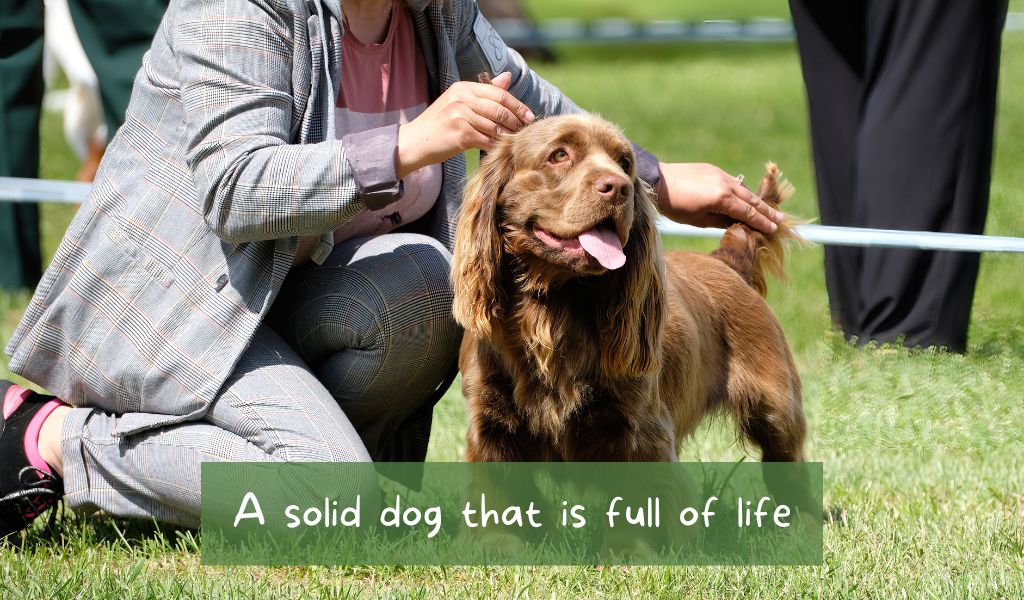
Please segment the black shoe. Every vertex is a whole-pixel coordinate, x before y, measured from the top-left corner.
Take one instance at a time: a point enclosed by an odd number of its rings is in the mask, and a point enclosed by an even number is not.
[[[42,461],[35,446],[25,447],[26,432],[33,429],[36,436],[43,420],[60,403],[51,396],[45,396],[31,391],[4,380],[0,380],[0,484],[0,542],[12,535],[28,527],[37,516],[59,503],[63,495],[63,480],[58,476]]]

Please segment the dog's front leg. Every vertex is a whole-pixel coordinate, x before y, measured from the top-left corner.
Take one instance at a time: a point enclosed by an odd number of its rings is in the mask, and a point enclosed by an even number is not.
[[[466,460],[470,462],[532,462],[552,459],[543,449],[550,447],[530,433],[525,423],[513,406],[511,382],[498,371],[479,368],[488,366],[486,362],[477,360],[463,364],[463,393],[469,403],[470,423],[467,433]],[[515,490],[509,489],[509,482],[500,480],[499,467],[484,467],[471,469],[465,497],[477,500],[485,497],[489,506],[511,506],[530,501],[542,502],[543,497],[533,480],[518,481]],[[463,540],[499,556],[515,556],[521,554],[532,530],[513,530],[482,526],[463,530]]]
[[[638,393],[631,397],[599,396],[587,411],[580,415],[574,430],[578,432],[573,441],[573,451],[568,460],[607,462],[673,462],[677,460],[676,442],[671,418],[642,386],[627,388]],[[637,480],[643,480],[643,485],[635,488],[617,480],[595,481],[597,490],[606,499],[619,498],[624,506],[644,506],[650,497],[656,497],[666,506],[694,506],[698,487],[679,470],[659,469],[657,480],[642,476],[643,467],[638,467]],[[601,544],[602,555],[624,557],[638,561],[657,556],[660,549],[667,546],[678,546],[689,541],[676,538],[676,528],[637,535],[636,531],[626,526],[605,530]]]
[[[574,416],[572,425],[568,429],[574,433],[569,441],[566,460],[576,461],[633,462],[664,462],[677,460],[676,442],[672,418],[659,400],[651,376],[623,381],[618,381],[604,389],[595,389],[594,397],[587,407]]]

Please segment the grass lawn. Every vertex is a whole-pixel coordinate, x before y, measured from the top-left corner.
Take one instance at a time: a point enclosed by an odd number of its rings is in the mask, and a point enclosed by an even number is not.
[[[477,598],[674,597],[850,597],[1018,598],[1024,596],[1024,421],[1024,257],[991,255],[983,259],[971,330],[970,352],[966,356],[888,348],[852,349],[830,330],[819,248],[796,250],[788,261],[789,285],[772,285],[770,301],[784,325],[802,375],[809,426],[808,457],[824,463],[826,504],[846,510],[847,525],[826,527],[824,565],[799,568],[458,568],[202,568],[195,538],[189,533],[103,519],[68,521],[61,542],[37,541],[21,552],[0,548],[0,598],[150,598],[212,596],[336,598],[353,596]],[[783,45],[692,46],[649,50],[625,58],[623,48],[568,52],[563,63],[539,66],[541,72],[584,105],[621,124],[630,136],[666,159],[710,161],[753,179],[766,159],[778,160],[799,190],[787,209],[806,218],[816,216],[801,78],[794,47]],[[1024,180],[1024,79],[1010,74],[1024,72],[1024,33],[1006,37],[996,160],[988,233],[1024,236],[1024,213],[1020,210]],[[455,387],[438,406],[429,459],[453,462],[462,458],[467,413]],[[734,461],[744,454],[729,428],[720,424],[703,428],[682,450],[684,459]],[[45,125],[43,176],[68,178],[76,167],[62,141],[59,121],[48,115]],[[8,340],[28,297],[0,293],[0,340]],[[44,207],[46,251],[51,254],[70,216],[67,208]],[[640,11],[636,6],[588,0],[596,15],[605,6]],[[707,249],[709,244],[672,239],[668,246]],[[763,4],[765,14],[785,6],[775,1]],[[584,0],[540,5],[577,6]],[[662,7],[690,4],[659,1]]]
[[[784,18],[789,16],[787,0],[760,0],[756,3],[748,0],[645,0],[638,2],[623,2],[619,0],[562,0],[555,2],[544,0],[526,0],[523,4],[528,7],[530,15],[538,19],[559,18],[580,18],[593,19],[609,17],[617,17],[641,21],[657,19],[701,20],[708,19],[743,19],[755,16]]]
[[[688,21],[696,21],[710,19],[734,19],[743,20],[755,17],[789,18],[788,0],[644,0],[629,2],[618,0],[560,0],[556,2],[549,0],[523,0],[530,15],[538,19],[563,18],[583,18],[587,20],[610,17],[617,17],[640,21],[659,19],[676,19]],[[1024,12],[1024,0],[1010,0],[1008,9],[1012,12]]]

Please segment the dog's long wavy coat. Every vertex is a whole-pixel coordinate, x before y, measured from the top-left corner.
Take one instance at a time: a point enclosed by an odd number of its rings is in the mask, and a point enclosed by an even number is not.
[[[768,236],[737,224],[729,228],[720,248],[710,255],[686,252],[661,252],[651,192],[636,176],[632,146],[614,126],[591,115],[542,119],[515,135],[502,136],[467,188],[457,231],[453,268],[455,318],[466,328],[460,359],[464,396],[468,399],[471,416],[466,455],[470,461],[675,461],[679,445],[705,416],[722,409],[734,415],[739,431],[760,448],[764,461],[801,461],[805,430],[800,383],[781,327],[763,299],[766,269],[781,273],[782,238],[793,235],[787,226]],[[771,164],[758,192],[767,202],[781,203],[790,188]]]

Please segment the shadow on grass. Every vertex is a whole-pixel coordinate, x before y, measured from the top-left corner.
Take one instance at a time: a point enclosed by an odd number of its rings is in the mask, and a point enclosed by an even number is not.
[[[825,505],[823,513],[823,522],[826,527],[830,526],[835,527],[846,527],[848,524],[848,514],[846,508],[841,505]]]
[[[962,357],[968,360],[982,361],[1002,357],[1017,357],[1024,356],[1024,327],[1008,328],[1000,327],[1000,323],[980,323],[976,321],[969,334],[967,352],[963,354],[953,352],[943,347],[909,347],[904,345],[902,337],[894,341],[882,343],[872,340],[847,339],[841,331],[835,327],[824,336],[826,346],[833,359],[849,360],[859,355],[874,355],[881,354],[911,357]]]
[[[1024,357],[1024,332],[1020,326],[1011,328],[999,327],[997,323],[979,323],[970,331],[968,356],[986,359],[1002,356]]]
[[[79,517],[66,510],[62,516],[58,515],[53,526],[46,522],[47,517],[41,517],[24,536],[11,542],[23,552],[43,551],[57,547],[68,547],[105,546],[118,547],[133,553],[151,554],[172,551],[199,553],[198,530],[158,522],[154,520],[126,519],[100,514],[89,517]]]

